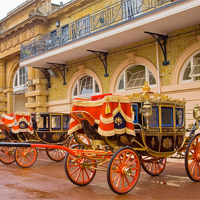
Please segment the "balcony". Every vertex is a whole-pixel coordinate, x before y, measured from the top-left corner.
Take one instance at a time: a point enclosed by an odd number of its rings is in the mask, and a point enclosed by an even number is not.
[[[124,1],[120,1],[104,8],[81,19],[61,27],[53,31],[21,45],[20,59],[20,66],[24,66],[29,65],[37,67],[47,67],[47,62],[53,62],[64,63],[70,60],[90,55],[92,53],[85,50],[91,49],[107,51],[110,49],[145,39],[151,37],[143,32],[148,31],[157,32],[161,34],[166,34],[166,32],[172,31],[185,26],[196,24],[198,23],[198,11],[200,4],[197,0],[190,1],[192,5],[190,7],[187,0],[135,0],[133,4],[130,5],[130,0],[126,0]],[[183,19],[183,13],[184,11],[189,18],[185,21]]]

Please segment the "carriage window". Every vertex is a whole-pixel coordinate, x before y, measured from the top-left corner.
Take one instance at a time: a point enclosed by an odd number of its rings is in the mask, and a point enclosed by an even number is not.
[[[54,130],[61,130],[61,115],[51,115],[51,129]]]
[[[138,121],[138,110],[137,105],[132,105],[132,109],[133,113],[132,115],[133,123],[137,123]]]
[[[45,129],[45,130],[49,128],[49,116],[48,115],[45,115],[41,116],[40,122],[38,123],[38,127],[41,131],[41,129]]]
[[[176,114],[176,127],[181,127],[183,124],[183,109],[179,109],[177,107],[175,112]]]
[[[173,108],[167,107],[163,107],[161,108],[161,112],[162,126],[165,127],[172,127],[173,125]]]
[[[70,115],[63,115],[63,129],[69,129]]]
[[[158,127],[159,125],[158,109],[158,108],[159,107],[152,107],[152,115],[149,119],[149,126],[154,127]]]

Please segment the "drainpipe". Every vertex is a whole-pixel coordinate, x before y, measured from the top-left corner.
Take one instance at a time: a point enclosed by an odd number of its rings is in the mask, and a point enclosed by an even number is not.
[[[159,60],[158,47],[158,43],[156,40],[156,49],[157,63],[157,72],[158,84],[157,82],[158,86],[158,92],[160,95],[161,92],[160,79],[159,64]]]

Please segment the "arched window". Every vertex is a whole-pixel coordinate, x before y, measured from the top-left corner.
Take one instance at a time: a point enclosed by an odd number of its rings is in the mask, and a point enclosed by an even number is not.
[[[140,88],[144,86],[144,82],[147,81],[152,87],[152,85],[156,85],[156,81],[154,76],[150,70],[146,67],[142,65],[135,65],[130,67],[129,67],[124,70],[121,74],[117,85],[117,90],[119,91],[124,90],[128,90]]]
[[[179,80],[180,83],[184,83],[196,81],[200,80],[200,52],[193,54],[185,63],[183,68],[180,74],[180,80],[179,78],[180,82]]]
[[[92,76],[87,75],[85,76],[84,76],[78,79],[74,87],[73,92],[73,98],[78,97],[85,98],[89,98],[94,95],[99,94],[100,94],[99,86],[98,85],[96,81]]]
[[[25,89],[25,84],[28,79],[28,67],[22,67],[18,70],[17,71],[15,75],[13,86],[14,92],[21,91]]]

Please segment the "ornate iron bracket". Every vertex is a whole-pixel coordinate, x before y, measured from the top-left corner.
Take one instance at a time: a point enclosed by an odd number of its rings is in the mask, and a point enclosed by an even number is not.
[[[165,61],[163,62],[163,66],[169,65],[170,63],[170,61],[167,61],[167,57],[166,44],[168,37],[168,35],[163,35],[155,33],[145,31],[144,33],[150,34],[153,38],[154,37],[159,44],[163,53]]]
[[[47,70],[51,68],[44,68],[32,67],[35,68],[41,71],[46,77],[48,84],[48,88],[51,88],[50,77],[50,75]]]
[[[57,68],[60,72],[63,78],[63,85],[66,85],[67,84],[65,80],[65,71],[67,71],[66,68],[66,64],[52,63],[47,62],[47,64],[50,64]]]
[[[108,52],[97,51],[93,50],[86,50],[89,51],[93,53],[98,56],[98,57],[101,61],[104,67],[105,71],[104,77],[108,77],[109,75],[107,72],[107,60]]]

